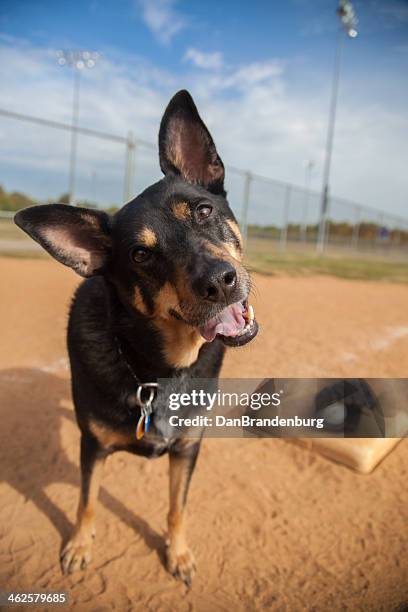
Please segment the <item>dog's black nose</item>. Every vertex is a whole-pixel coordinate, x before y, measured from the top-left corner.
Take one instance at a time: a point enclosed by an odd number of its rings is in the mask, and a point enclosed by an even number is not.
[[[235,268],[229,263],[223,260],[212,267],[210,272],[200,277],[196,285],[199,295],[206,300],[213,302],[224,302],[228,303],[231,296],[236,286],[237,276]]]

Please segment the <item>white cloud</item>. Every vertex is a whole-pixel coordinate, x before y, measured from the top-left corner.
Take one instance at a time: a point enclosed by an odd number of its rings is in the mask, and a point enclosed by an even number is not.
[[[312,187],[320,190],[329,98],[329,84],[315,75],[312,80],[289,79],[287,63],[274,59],[233,68],[224,66],[203,76],[202,69],[179,76],[163,71],[140,58],[117,56],[106,51],[96,69],[82,73],[80,125],[123,135],[131,129],[136,137],[156,144],[160,118],[171,95],[185,86],[192,92],[202,117],[210,128],[224,162],[279,180],[304,184],[304,159],[316,159]],[[343,80],[339,102],[332,170],[332,193],[405,216],[408,175],[405,168],[408,121],[402,102],[399,108],[393,99],[379,100],[377,93],[379,74],[374,73],[355,85]],[[7,189],[22,189],[38,198],[54,197],[66,190],[68,181],[69,133],[17,122],[0,116],[0,151],[1,181]],[[47,50],[6,41],[0,48],[0,82],[8,84],[0,90],[0,107],[70,123],[72,108],[72,72],[67,68],[59,68]],[[77,196],[106,203],[122,201],[125,146],[79,135]],[[266,223],[280,214],[283,195],[283,188],[253,183],[253,207]],[[160,177],[157,154],[140,146],[136,150],[136,193]],[[239,212],[242,201],[242,180],[230,172],[227,176],[232,205]],[[358,89],[361,94],[357,102],[355,93]]]
[[[223,65],[223,58],[220,52],[205,53],[198,50],[194,48],[189,48],[186,52],[184,56],[184,61],[189,61],[195,66],[199,68],[211,70],[216,70],[220,69]]]
[[[259,84],[268,82],[270,83],[277,82],[277,78],[283,74],[283,63],[278,60],[268,60],[270,61],[257,62],[242,66],[227,76],[223,81],[223,87],[235,87],[239,89],[243,88],[252,87]]]
[[[142,10],[143,20],[159,41],[164,44],[168,44],[172,39],[176,35],[187,26],[186,18],[180,14],[175,8],[176,0],[139,0],[138,3]]]

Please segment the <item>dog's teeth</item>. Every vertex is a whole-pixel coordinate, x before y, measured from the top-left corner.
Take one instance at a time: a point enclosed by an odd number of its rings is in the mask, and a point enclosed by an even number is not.
[[[250,322],[252,322],[254,319],[254,310],[251,304],[250,306],[249,304],[248,309],[248,317]]]
[[[245,326],[237,335],[237,336],[241,336],[248,332],[251,326],[252,326],[252,322],[248,322]]]

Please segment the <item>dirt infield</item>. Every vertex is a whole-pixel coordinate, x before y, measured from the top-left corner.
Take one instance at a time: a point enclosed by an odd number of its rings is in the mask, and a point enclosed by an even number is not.
[[[71,404],[64,334],[69,299],[79,279],[72,272],[49,260],[0,259],[2,336],[0,353],[1,467],[0,500],[0,590],[37,590],[68,591],[73,609],[82,611],[139,610],[171,611],[290,610],[397,610],[408,604],[408,561],[406,551],[408,516],[408,446],[404,440],[370,476],[362,476],[282,440],[205,440],[191,488],[189,537],[198,561],[198,574],[189,593],[162,568],[167,507],[167,458],[150,462],[119,452],[109,459],[103,483],[93,564],[84,572],[63,579],[57,563],[61,540],[67,537],[74,521],[78,490],[78,435]],[[229,351],[223,371],[225,377],[378,376],[407,377],[408,368],[408,285],[341,280],[327,277],[294,278],[257,276],[254,306],[262,331],[257,341],[247,347]]]

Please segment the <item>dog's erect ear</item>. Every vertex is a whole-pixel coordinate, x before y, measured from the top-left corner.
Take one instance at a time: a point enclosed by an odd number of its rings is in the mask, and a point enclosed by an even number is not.
[[[191,183],[201,185],[214,193],[224,193],[224,166],[218,154],[211,135],[200,117],[191,95],[187,91],[181,90],[173,97],[168,105],[161,122],[159,134],[159,144],[160,166],[165,175],[172,173],[182,175],[185,180]]]
[[[20,211],[14,217],[14,222],[28,234],[56,259],[63,264],[69,266],[82,276],[88,277],[102,272],[107,262],[111,246],[111,240],[109,231],[110,221],[109,215],[104,212],[60,204],[50,204],[30,207]]]

